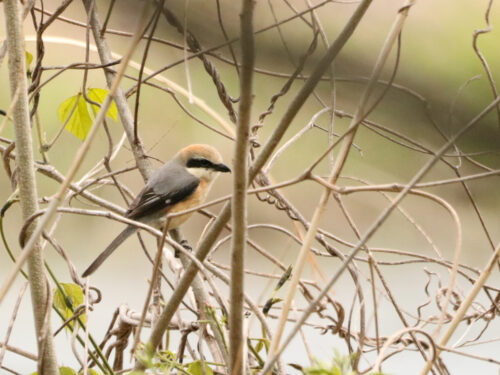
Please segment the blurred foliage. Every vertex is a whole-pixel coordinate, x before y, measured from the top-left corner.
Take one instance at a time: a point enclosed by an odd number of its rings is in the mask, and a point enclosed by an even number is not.
[[[65,366],[61,366],[60,368],[59,366],[59,374],[62,375],[83,375],[83,371],[79,373],[75,370],[70,367]],[[93,375],[100,375],[100,373],[94,370],[89,368],[88,370],[88,374]],[[36,375],[39,373],[35,372],[34,372],[30,374],[32,375]]]
[[[313,359],[313,365],[309,367],[304,367],[296,365],[291,365],[295,368],[301,371],[305,375],[356,375],[356,373],[352,367],[356,357],[356,354],[354,353],[350,355],[344,355],[340,354],[336,349],[335,353],[331,360],[325,360]],[[370,373],[370,375],[384,375],[381,373]]]
[[[187,371],[192,375],[213,375],[213,371],[205,362],[204,367],[204,372],[201,361],[197,361],[191,362],[188,366]]]

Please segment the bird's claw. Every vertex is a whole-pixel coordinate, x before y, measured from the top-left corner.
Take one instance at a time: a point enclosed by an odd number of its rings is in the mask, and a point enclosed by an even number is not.
[[[184,249],[188,251],[192,251],[192,247],[189,244],[187,240],[184,239],[179,242],[179,243]],[[178,249],[175,249],[174,255],[177,259],[179,257],[180,253]]]

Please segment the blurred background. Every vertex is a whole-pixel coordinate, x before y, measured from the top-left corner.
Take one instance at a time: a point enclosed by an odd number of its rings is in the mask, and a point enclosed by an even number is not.
[[[445,142],[428,115],[444,135],[454,134],[493,100],[490,84],[472,44],[474,30],[485,28],[486,0],[464,1],[442,0],[438,2],[418,1],[412,8],[402,34],[399,66],[394,82],[401,88],[392,88],[368,118],[434,151]],[[233,154],[233,142],[200,125],[185,113],[168,93],[143,84],[139,109],[139,133],[156,168],[189,143],[208,143],[217,147],[230,165]],[[363,20],[334,63],[336,109],[352,115],[383,43],[402,1],[375,0]],[[266,109],[272,96],[279,92],[312,42],[309,13],[256,35],[256,72],[254,82],[253,124]],[[123,302],[140,312],[152,269],[135,238],[129,239],[91,279],[103,293],[104,302],[96,305],[88,320],[92,332],[104,332],[115,309]],[[351,176],[372,183],[407,183],[431,156],[390,141],[363,126],[357,134],[339,185],[359,185]],[[120,223],[101,218],[63,214],[55,234],[80,273],[122,228]],[[460,217],[463,241],[460,263],[479,269],[485,265],[493,250],[468,196],[459,184],[427,189],[451,204]],[[380,266],[395,298],[412,325],[417,307],[429,299],[424,290],[429,273],[435,272],[446,287],[450,273],[440,265],[417,263]],[[296,177],[324,152],[328,144],[329,115],[322,115],[310,130],[282,154],[270,171],[277,182]],[[410,196],[401,205],[448,260],[452,260],[457,235],[453,220],[441,206],[420,197]],[[182,20],[205,48],[224,44],[215,1],[168,1],[166,6]],[[46,33],[44,66],[61,66],[85,60],[85,27],[56,20]],[[492,169],[500,169],[500,125],[498,113],[493,110],[458,142],[458,148],[478,163]],[[46,139],[52,140],[62,126],[56,113],[61,102],[82,90],[82,70],[68,70],[42,88],[38,111]],[[427,239],[400,212],[394,212],[367,245],[375,249],[394,249],[436,257]],[[164,71],[161,75],[188,89],[228,121],[228,115],[199,59],[193,59]],[[467,183],[494,244],[500,240],[500,177],[494,176]],[[350,194],[342,200],[362,234],[390,203],[378,192]],[[478,322],[458,331],[452,340],[472,340],[487,326],[487,330],[478,341],[486,343],[460,349],[484,357],[499,358],[498,322]],[[300,246],[278,231],[260,228],[249,230],[250,238],[287,265],[293,264]],[[254,25],[258,31],[307,8],[307,1],[257,1]],[[316,10],[328,40],[332,43],[356,7],[357,1],[328,2]],[[323,106],[318,98],[330,104],[331,82],[326,77],[292,123],[282,144],[304,127]],[[30,301],[26,293],[9,343],[36,353]],[[309,221],[323,189],[317,183],[305,182],[282,191]],[[251,195],[249,207],[249,224],[272,223],[294,231],[294,225],[285,213]],[[133,33],[144,2],[120,0],[115,5],[107,28]],[[448,352],[442,356],[451,374],[497,373],[499,365]],[[51,163],[64,175],[82,141],[65,131],[48,154]],[[230,95],[238,98],[239,80],[228,47],[218,48],[209,59],[215,64]],[[322,220],[321,227],[352,245],[357,240],[333,198]],[[331,359],[335,349],[347,355],[345,343],[333,334],[310,330],[311,350],[316,358]],[[153,71],[184,58],[184,50],[153,41],[145,66]],[[266,118],[256,140],[263,144],[304,81],[299,78],[276,104],[275,111]],[[387,374],[417,373],[423,364],[418,352],[406,351],[387,360],[383,369]],[[478,38],[478,46],[497,80],[500,60],[498,27]],[[404,327],[378,284],[380,335],[389,335]],[[219,3],[225,29],[230,39],[239,35],[239,2],[223,0]],[[22,223],[18,204],[7,211],[4,221],[5,237],[15,253],[19,252],[18,233]],[[316,257],[321,273],[313,267],[306,269],[304,277],[320,283],[334,273],[340,261],[325,257]],[[264,278],[248,275],[247,293],[263,304],[275,285]],[[0,341],[4,339],[14,303],[23,281],[20,277],[0,309]],[[106,155],[109,141],[102,130],[81,168],[80,176]],[[345,274],[335,286],[332,295],[349,309],[355,295],[352,279]],[[246,268],[280,275],[279,269],[249,247]],[[3,364],[25,375],[36,370],[36,363],[8,352]],[[63,259],[48,245],[45,257],[62,282],[71,282]],[[161,17],[154,36],[184,46],[183,36]],[[194,246],[208,220],[196,213],[182,231]],[[6,109],[10,103],[6,58],[0,67],[0,109]],[[309,364],[299,338],[285,353],[285,363]],[[75,366],[66,333],[57,336],[59,359],[62,365]],[[449,156],[446,160],[459,167],[462,175],[483,172],[483,168],[466,159]],[[107,33],[107,40],[113,52],[122,55],[127,50],[131,38]],[[223,175],[216,182],[209,199],[231,194],[231,176]],[[456,173],[441,162],[424,178],[428,181],[454,178]],[[136,194],[144,184],[136,169],[118,178]],[[76,0],[62,15],[85,24],[87,18],[82,4]],[[39,197],[51,197],[59,185],[38,173]],[[114,170],[135,165],[127,143],[112,164]],[[185,107],[197,117],[217,128],[219,124],[184,97],[178,96]],[[105,186],[91,191],[120,205],[126,206],[114,186]],[[3,168],[0,172],[0,202],[5,202],[13,192]],[[307,76],[325,50],[320,40],[314,53],[308,58],[302,75]],[[29,16],[25,22],[26,50],[36,56],[32,23]],[[101,69],[90,70],[87,87],[106,87]],[[361,260],[358,265],[366,298],[370,297],[369,268]],[[231,241],[224,242],[211,259],[227,265]],[[335,118],[334,132],[341,135],[350,122],[349,118]],[[0,253],[0,274],[5,275],[12,263],[4,251]],[[118,142],[123,130],[119,123],[108,121],[114,141]],[[498,26],[500,6],[494,2],[489,17],[492,26]],[[392,74],[396,54],[394,49],[383,74],[387,81]],[[403,259],[400,255],[381,253],[376,260],[391,262]],[[314,170],[319,176],[329,175],[328,158]],[[51,12],[58,6],[59,1],[43,1],[44,10]],[[457,290],[466,294],[471,284],[459,278]],[[145,45],[143,41],[132,60],[140,64]],[[110,2],[96,1],[101,19]],[[91,208],[84,200],[74,199],[71,206]],[[488,284],[495,286],[500,280],[496,268]],[[0,136],[11,139],[13,135],[10,123]],[[332,241],[332,245],[346,253],[350,247]],[[437,312],[434,301],[425,311],[429,316]],[[5,38],[4,20],[0,17],[0,38]],[[125,78],[122,85],[125,90],[136,83]],[[431,278],[430,289],[437,291],[437,277]],[[368,332],[373,336],[374,320],[368,319]],[[232,43],[236,55],[239,60],[239,43]],[[99,62],[96,52],[91,52],[91,62]],[[143,236],[152,250],[154,239]],[[368,305],[366,315],[373,316],[372,304]],[[489,307],[485,295],[477,300]],[[359,305],[352,307],[353,315],[359,314]],[[130,67],[128,73],[137,77],[137,70]],[[209,208],[216,214],[220,205]],[[53,316],[55,328],[61,323]],[[135,96],[128,101],[133,109]],[[43,79],[54,73],[46,71]],[[360,369],[369,364],[361,361]],[[378,86],[377,95],[385,86]]]

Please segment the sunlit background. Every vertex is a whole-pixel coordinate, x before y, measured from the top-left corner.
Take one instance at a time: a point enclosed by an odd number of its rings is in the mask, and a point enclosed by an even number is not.
[[[473,30],[485,28],[486,0],[463,1],[443,0],[438,2],[420,1],[411,9],[401,37],[401,51],[395,83],[415,91],[415,96],[402,89],[392,88],[368,119],[399,132],[435,151],[445,142],[426,116],[426,106],[444,134],[452,135],[492,101],[493,95],[484,70],[472,46]],[[230,165],[234,143],[192,120],[166,92],[143,85],[139,109],[139,132],[155,167],[172,157],[178,149],[191,143],[208,143],[217,147]],[[336,99],[335,108],[352,115],[386,36],[402,1],[375,0],[352,38],[343,49],[334,64]],[[104,333],[116,308],[124,303],[141,312],[151,273],[150,263],[144,256],[136,238],[129,239],[90,280],[102,291],[104,299],[87,319],[92,333]],[[253,124],[267,108],[272,96],[278,92],[287,80],[277,74],[291,74],[312,41],[311,28],[299,18],[256,35],[257,67],[254,84]],[[339,185],[359,185],[346,177],[356,177],[372,183],[408,182],[430,156],[396,144],[363,127],[357,135]],[[80,273],[121,229],[122,224],[101,218],[63,214],[55,234],[68,254]],[[457,185],[428,189],[449,202],[460,216],[463,235],[461,263],[481,269],[493,252],[464,189]],[[447,270],[436,265],[415,263],[402,266],[381,266],[394,297],[412,325],[416,307],[426,302],[426,271],[439,273],[444,287],[450,278]],[[405,199],[402,205],[442,252],[445,259],[452,260],[457,232],[452,219],[442,207],[414,195]],[[44,65],[54,67],[85,60],[85,28],[57,20],[46,33]],[[38,111],[46,138],[51,141],[62,126],[56,114],[59,104],[82,89],[83,70],[68,70],[42,88]],[[166,2],[206,48],[225,43],[218,21],[215,2],[192,0]],[[316,126],[282,154],[270,172],[278,182],[297,176],[327,148],[328,134]],[[494,110],[458,142],[461,151],[494,170],[500,168],[500,121]],[[368,244],[372,248],[397,249],[436,256],[428,242],[403,215],[395,211]],[[190,83],[192,94],[204,101],[227,120],[228,115],[200,61],[194,58],[161,74],[187,89]],[[500,239],[500,200],[498,176],[468,183],[495,245]],[[344,197],[344,202],[362,234],[390,202],[378,193],[358,193]],[[250,229],[249,237],[287,265],[293,264],[300,245],[274,230]],[[269,0],[256,2],[255,27],[256,31],[290,16],[307,8],[307,1],[286,2]],[[36,347],[29,293],[25,294],[9,343],[36,354]],[[331,44],[356,6],[356,2],[332,2],[316,9]],[[307,182],[282,190],[309,221],[323,188],[312,182]],[[312,329],[305,332],[315,358],[330,359],[335,350],[347,355],[345,342],[331,334]],[[442,356],[451,374],[498,373],[498,365],[445,352]],[[49,153],[50,163],[65,174],[81,141],[66,130]],[[119,1],[115,6],[108,28],[134,32],[143,2]],[[286,214],[250,196],[249,224],[272,223],[295,230]],[[326,230],[353,244],[357,239],[332,198],[321,224]],[[416,374],[424,364],[418,351],[407,351],[386,361],[382,371],[391,374]],[[153,42],[146,65],[152,71],[184,58],[184,50]],[[478,44],[496,79],[500,62],[498,26],[479,38]],[[263,144],[304,80],[298,79],[265,121],[256,140]],[[19,253],[18,234],[22,223],[18,204],[11,207],[4,218],[4,232],[12,251]],[[379,306],[380,335],[390,335],[403,327],[388,299],[382,299]],[[480,341],[495,339],[466,351],[484,357],[498,358],[500,345],[497,341],[498,323],[493,321]],[[311,96],[294,121],[282,144],[306,125],[324,105]],[[4,340],[18,292],[25,281],[20,277],[0,307],[0,341]],[[230,38],[239,36],[239,2],[220,1],[224,25]],[[216,65],[230,95],[238,97],[239,84],[234,66],[212,56],[210,60]],[[341,263],[336,259],[316,257],[323,274],[306,267],[305,277],[323,284]],[[247,292],[262,304],[275,286],[266,279],[248,275]],[[354,284],[346,273],[335,286],[332,293],[348,310],[354,298]],[[86,171],[105,155],[109,143],[101,130],[80,171]],[[25,375],[36,370],[36,363],[7,351],[3,365]],[[70,336],[63,332],[56,337],[59,364],[76,367],[69,344]],[[281,274],[278,269],[249,247],[246,269]],[[183,232],[194,246],[208,220],[198,213],[184,227]],[[46,259],[62,282],[71,282],[65,263],[48,245]],[[285,363],[309,364],[302,342],[297,338],[285,353]],[[183,46],[183,37],[161,17],[155,36]],[[6,109],[10,102],[6,58],[0,67],[0,109]],[[209,199],[231,194],[231,176],[223,175],[216,182]],[[130,38],[109,34],[106,38],[113,52],[122,55],[128,48]],[[59,185],[38,173],[39,196],[50,198]],[[136,194],[144,184],[137,170],[118,177]],[[135,164],[127,143],[112,164],[114,170]],[[63,16],[83,23],[87,22],[82,3],[76,0]],[[442,162],[424,180],[428,181],[457,177]],[[92,192],[126,207],[114,187],[108,185]],[[218,128],[213,119],[180,95],[181,102],[194,115]],[[2,205],[13,192],[3,168],[0,174],[0,201]],[[26,50],[36,56],[33,30],[29,16],[25,22]],[[478,323],[468,332],[463,326],[449,343],[462,337],[473,340],[486,323]],[[370,300],[369,270],[365,262],[358,262],[366,300]],[[330,104],[331,84],[326,78],[315,90],[317,97]],[[303,73],[306,77],[325,50],[320,40],[315,52],[307,61]],[[105,87],[102,70],[89,71],[87,87]],[[217,262],[228,264],[229,240],[212,256]],[[0,271],[4,276],[12,264],[1,244]],[[335,132],[341,135],[350,122],[349,118],[335,118]],[[115,143],[123,134],[119,123],[108,122]],[[460,172],[465,175],[483,171],[464,160]],[[494,4],[489,18],[494,27],[500,19],[500,5]],[[383,76],[390,79],[396,55],[394,49]],[[330,171],[327,159],[314,171],[323,177]],[[322,115],[316,123],[323,128],[329,127],[329,115]],[[214,52],[225,60],[232,59],[227,47]],[[43,1],[45,10],[52,11],[59,1]],[[10,123],[0,136],[11,139],[13,134]],[[400,256],[383,254],[377,260],[401,260]],[[140,64],[145,41],[132,59]],[[374,336],[374,319],[367,318],[369,336]],[[500,280],[496,269],[488,284],[496,286]],[[465,294],[471,285],[460,278],[459,286]],[[96,1],[101,16],[109,1]],[[93,208],[75,198],[71,206]],[[354,324],[359,323],[359,305],[354,307]],[[0,17],[0,38],[5,36],[4,19]],[[155,250],[154,240],[145,234],[150,250]],[[123,89],[131,87],[135,82],[124,78]],[[367,307],[366,317],[374,315],[371,302]],[[345,252],[349,249],[332,241],[332,245]],[[432,277],[431,290],[437,290],[437,279]],[[99,62],[97,54],[91,51],[91,61]],[[436,312],[434,300],[426,313]],[[53,328],[61,324],[53,313]],[[130,67],[128,73],[136,77],[138,71]],[[132,108],[136,104],[134,95],[128,100]],[[477,300],[488,305],[484,295]],[[248,322],[257,328],[257,322],[250,318]],[[209,208],[215,214],[220,205]],[[233,46],[239,59],[238,43]],[[448,157],[453,165],[459,158]],[[43,79],[54,73],[46,70]],[[361,361],[361,370],[369,364]],[[377,294],[383,290],[379,282]]]

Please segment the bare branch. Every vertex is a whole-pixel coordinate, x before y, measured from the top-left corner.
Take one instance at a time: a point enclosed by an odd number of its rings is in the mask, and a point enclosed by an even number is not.
[[[231,269],[229,331],[230,335],[230,359],[229,374],[234,375],[243,375],[245,371],[246,361],[244,354],[245,341],[243,308],[244,302],[244,279],[245,247],[247,232],[247,203],[249,139],[253,91],[253,70],[255,59],[253,24],[254,0],[243,0],[240,13],[241,27],[241,42],[242,54],[241,58],[242,64],[240,78],[240,98],[234,155],[233,186],[233,196],[231,203],[233,233],[231,245]]]

